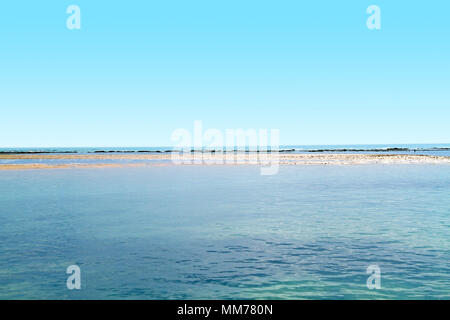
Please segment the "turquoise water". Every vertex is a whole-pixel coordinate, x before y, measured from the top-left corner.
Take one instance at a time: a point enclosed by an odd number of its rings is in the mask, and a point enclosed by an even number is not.
[[[218,298],[283,299],[323,298],[330,299],[450,299],[450,165],[369,165],[365,166],[282,166],[278,175],[261,177],[257,166],[171,166],[163,167],[0,171],[0,299],[32,298],[37,299],[210,299]],[[65,269],[73,263],[81,267],[81,290],[67,290]],[[381,290],[369,290],[366,286],[366,268],[374,263],[381,268]]]

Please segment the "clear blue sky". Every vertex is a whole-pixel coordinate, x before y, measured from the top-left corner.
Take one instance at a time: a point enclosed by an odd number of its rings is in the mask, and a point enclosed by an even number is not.
[[[205,128],[278,128],[282,144],[450,143],[450,1],[434,1],[298,1],[187,0],[167,1],[78,1],[4,1],[0,7],[0,147],[125,146],[148,146],[171,145],[170,136],[175,128],[191,129],[194,120],[202,120]],[[71,3],[81,7],[81,30],[68,30],[66,9]],[[381,30],[368,30],[366,8],[373,3],[381,8]]]

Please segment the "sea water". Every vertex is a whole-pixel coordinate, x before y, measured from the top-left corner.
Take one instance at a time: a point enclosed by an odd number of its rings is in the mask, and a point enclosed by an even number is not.
[[[317,299],[450,299],[450,165],[281,166],[278,175],[261,177],[257,166],[173,166],[158,167],[30,170],[0,171],[0,299]],[[66,268],[72,265],[80,266],[81,290],[68,290]],[[374,265],[380,268],[381,289],[367,288],[367,268]]]

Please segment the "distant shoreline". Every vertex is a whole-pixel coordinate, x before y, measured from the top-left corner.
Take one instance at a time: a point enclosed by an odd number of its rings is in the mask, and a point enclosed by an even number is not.
[[[323,153],[330,152],[335,153],[358,152],[372,152],[376,153],[387,152],[425,152],[450,151],[450,147],[411,148],[403,147],[388,147],[384,148],[321,148],[317,149],[313,148],[309,149],[297,148],[283,148],[276,150],[265,150],[261,151],[257,150],[245,150],[237,149],[231,150],[209,149],[191,149],[190,152],[203,153],[219,152],[230,153],[240,152],[251,153],[267,152],[288,153]],[[63,151],[65,150],[42,150],[38,149],[32,150],[23,150],[19,149],[12,149],[5,151],[0,151],[0,155],[9,154],[75,154],[110,153],[123,153],[127,154],[132,153],[168,153],[179,152],[179,150],[165,149],[164,148],[153,150],[144,149],[140,150],[129,150],[107,149],[102,149],[87,151],[71,150]]]
[[[363,154],[341,153],[325,153],[319,154],[315,153],[305,154],[283,153],[247,153],[243,152],[229,153],[205,153],[187,153],[177,158],[182,160],[181,165],[174,162],[174,154],[168,153],[134,153],[128,154],[122,153],[60,154],[0,154],[0,170],[29,169],[83,168],[124,167],[149,166],[201,165],[264,165],[270,163],[277,163],[281,165],[355,165],[378,164],[450,164],[450,156],[415,155],[405,154]]]

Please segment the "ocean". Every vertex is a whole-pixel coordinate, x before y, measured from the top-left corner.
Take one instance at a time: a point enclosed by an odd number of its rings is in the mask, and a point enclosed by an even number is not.
[[[450,299],[450,165],[286,166],[281,166],[278,175],[260,176],[258,166],[182,166],[0,171],[0,299],[353,299]],[[76,264],[81,270],[81,290],[68,290],[66,268]],[[369,289],[366,284],[368,267],[374,265],[380,268],[381,289]]]

